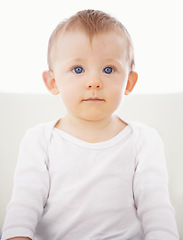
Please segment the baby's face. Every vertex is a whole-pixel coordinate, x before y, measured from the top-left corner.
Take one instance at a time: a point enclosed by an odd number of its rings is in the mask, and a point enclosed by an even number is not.
[[[129,70],[129,64],[127,61],[127,41],[120,35],[115,32],[109,32],[98,34],[93,37],[91,42],[88,36],[82,30],[74,30],[60,35],[55,48],[53,62],[53,72],[56,86],[60,93],[63,101],[68,111],[67,113],[86,120],[100,120],[112,115],[119,105],[125,90],[128,78]]]

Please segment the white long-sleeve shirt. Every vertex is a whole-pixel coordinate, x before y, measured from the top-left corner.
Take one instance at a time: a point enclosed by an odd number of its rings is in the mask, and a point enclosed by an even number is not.
[[[76,138],[54,127],[55,122],[37,126],[27,131],[21,144],[18,163],[15,174],[14,187],[12,198],[8,206],[3,231],[2,240],[18,236],[26,236],[36,240],[144,240],[178,240],[178,235],[174,215],[174,211],[170,203],[167,184],[168,180],[162,142],[156,131],[151,128],[134,124],[130,124],[117,135],[110,140],[98,143],[89,143]]]

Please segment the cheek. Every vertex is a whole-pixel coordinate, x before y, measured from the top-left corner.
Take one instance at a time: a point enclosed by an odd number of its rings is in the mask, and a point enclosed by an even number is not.
[[[73,94],[75,94],[71,92],[73,91],[68,91],[64,89],[60,92],[62,100],[64,104],[66,107],[71,105],[73,101]]]
[[[111,106],[111,107],[115,109],[115,108],[119,106],[122,100],[125,90],[126,87],[125,84],[117,84],[112,86],[108,89],[110,89],[109,92],[108,96],[110,96],[110,100],[109,98]]]
[[[114,84],[113,84],[110,86],[108,86],[109,92],[111,96],[115,99],[121,99],[121,98],[123,95],[125,91],[126,86],[125,83],[119,83],[121,82]]]
[[[79,92],[80,92],[76,87],[72,85],[71,86],[69,85],[65,85],[67,86],[62,86],[64,87],[60,89],[60,93],[62,100],[64,104],[67,108],[74,108],[78,102],[79,100]]]
[[[114,89],[114,88],[109,92],[108,97],[109,95],[108,102],[108,106],[110,110],[110,111],[114,112],[119,106],[121,102],[122,98],[122,95],[120,90],[118,89]]]

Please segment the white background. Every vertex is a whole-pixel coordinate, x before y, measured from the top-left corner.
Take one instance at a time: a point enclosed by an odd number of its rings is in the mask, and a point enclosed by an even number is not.
[[[47,53],[47,42],[52,31],[59,22],[80,10],[87,9],[96,9],[105,11],[120,20],[127,28],[132,38],[134,44],[135,50],[136,70],[139,75],[139,80],[134,92],[137,93],[158,93],[183,92],[183,1],[181,0],[89,0],[64,0],[0,0],[0,92],[46,93],[47,91],[42,80],[42,71],[47,69],[46,55]]]

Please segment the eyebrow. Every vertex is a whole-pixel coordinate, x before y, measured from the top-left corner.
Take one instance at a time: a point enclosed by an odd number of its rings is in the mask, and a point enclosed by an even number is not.
[[[72,58],[74,59],[70,59],[65,63],[68,64],[78,62],[85,61],[88,59],[86,58]]]
[[[70,59],[65,63],[68,64],[78,62],[86,61],[88,59],[86,58],[72,58],[74,59]],[[122,62],[119,60],[117,60],[113,58],[105,58],[100,60],[108,62],[113,62],[117,64],[120,64]]]

